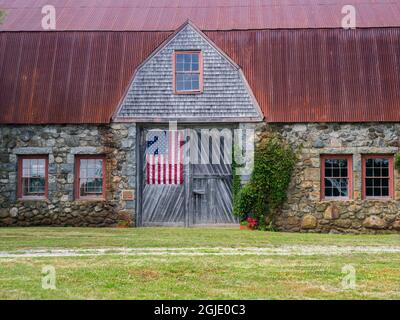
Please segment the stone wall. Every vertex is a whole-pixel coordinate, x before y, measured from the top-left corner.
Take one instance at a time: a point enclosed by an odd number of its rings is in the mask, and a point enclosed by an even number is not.
[[[289,143],[299,151],[299,158],[291,184],[288,191],[288,198],[281,211],[275,217],[275,225],[278,230],[292,231],[357,233],[366,232],[377,232],[400,231],[400,183],[398,170],[394,171],[395,187],[393,200],[362,200],[361,154],[396,154],[399,149],[400,124],[387,123],[343,124],[332,123],[334,124],[279,124],[269,125],[269,129],[279,132]],[[321,200],[320,190],[321,186],[320,154],[353,154],[353,199],[346,201],[337,201]],[[267,125],[262,124],[257,127],[256,141],[264,139]]]
[[[0,126],[0,226],[21,226],[42,225],[65,226],[110,226],[121,225],[125,226],[134,224],[135,207],[135,200],[124,200],[122,196],[122,190],[135,191],[136,183],[136,128],[134,124],[112,124],[107,126],[101,125],[78,125],[12,126],[4,125]],[[74,200],[74,174],[75,156],[79,154],[89,155],[102,154],[106,156],[106,199],[93,201]],[[35,154],[47,154],[49,163],[48,174],[48,200],[25,201],[17,199],[17,160],[19,155],[32,155]]]
[[[125,190],[136,192],[136,126],[131,124],[98,125],[0,126],[0,226],[19,226],[42,225],[65,226],[101,226],[134,225],[135,209],[135,200],[124,200],[121,193]],[[309,232],[382,232],[400,231],[400,174],[395,170],[395,196],[392,201],[362,200],[361,171],[361,154],[397,153],[399,149],[400,124],[278,124],[270,125],[260,124],[256,126],[256,143],[263,139],[267,130],[277,131],[295,148],[299,151],[299,158],[291,184],[288,191],[288,198],[281,210],[275,217],[275,225],[278,230]],[[344,201],[321,200],[320,190],[321,186],[320,159],[321,154],[353,154],[353,199]],[[105,154],[107,169],[106,174],[106,201],[80,201],[74,199],[74,171],[75,157],[79,154]],[[25,154],[48,154],[49,164],[49,194],[47,200],[26,201],[17,199],[17,157]]]

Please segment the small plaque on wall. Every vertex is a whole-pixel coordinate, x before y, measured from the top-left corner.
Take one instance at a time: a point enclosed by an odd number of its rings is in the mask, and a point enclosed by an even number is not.
[[[122,200],[134,200],[134,190],[123,190],[122,193]]]

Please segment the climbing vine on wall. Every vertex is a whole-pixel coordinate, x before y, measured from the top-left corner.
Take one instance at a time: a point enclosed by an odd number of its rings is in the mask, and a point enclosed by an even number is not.
[[[286,198],[286,193],[289,185],[296,161],[296,154],[288,144],[276,133],[269,132],[256,147],[254,158],[254,168],[249,182],[238,191],[234,189],[234,205],[233,213],[242,220],[252,216],[258,220],[260,228],[265,228],[265,218],[274,212],[282,205]],[[234,175],[234,187],[235,189],[235,177]]]

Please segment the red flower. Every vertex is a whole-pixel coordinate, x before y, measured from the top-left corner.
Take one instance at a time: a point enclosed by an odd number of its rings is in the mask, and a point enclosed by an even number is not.
[[[257,227],[258,223],[257,219],[249,217],[248,219],[247,217],[248,226],[253,229],[256,227]]]

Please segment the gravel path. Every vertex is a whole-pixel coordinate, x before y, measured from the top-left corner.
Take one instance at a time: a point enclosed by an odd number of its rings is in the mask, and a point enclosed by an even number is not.
[[[195,256],[218,255],[252,255],[271,256],[278,255],[282,256],[311,255],[325,255],[329,256],[334,255],[355,254],[359,253],[370,254],[393,253],[400,253],[400,246],[325,246],[303,245],[291,245],[289,246],[272,246],[256,248],[252,247],[233,248],[223,247],[177,248],[108,248],[86,249],[57,249],[23,250],[8,252],[0,252],[0,258],[15,258],[38,257],[100,256],[103,255],[131,255],[135,256],[152,255],[156,256],[179,255]]]

